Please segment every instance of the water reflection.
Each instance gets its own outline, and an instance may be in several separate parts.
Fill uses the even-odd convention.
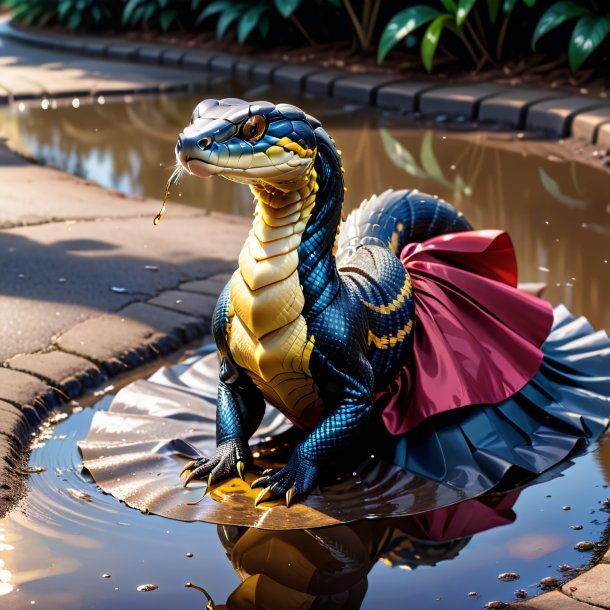
[[[293,102],[319,117],[342,149],[347,185],[346,211],[355,207],[367,196],[390,188],[415,188],[441,196],[459,207],[477,227],[506,229],[512,236],[518,255],[522,280],[548,283],[547,298],[556,303],[562,302],[578,314],[585,314],[597,328],[610,328],[610,311],[605,305],[610,298],[610,283],[606,281],[610,268],[610,173],[605,168],[586,163],[567,146],[552,142],[517,141],[511,134],[458,132],[423,129],[362,110],[346,109],[327,101],[296,99],[293,94],[262,87],[250,91],[234,83],[225,83],[199,97],[240,95],[248,99],[263,98]],[[125,104],[115,103],[39,108],[9,109],[0,114],[0,134],[7,136],[14,147],[46,163],[60,167],[111,188],[160,200],[174,164],[173,149],[177,133],[183,128],[198,97],[157,97]],[[170,199],[227,213],[250,216],[253,210],[250,190],[224,180],[198,180],[186,176],[173,189]]]
[[[366,520],[353,524],[320,529],[284,531],[279,532],[249,528],[218,526],[218,535],[241,582],[225,602],[230,610],[257,608],[268,610],[293,610],[312,607],[336,610],[360,608],[368,588],[368,575],[373,566],[379,561],[393,568],[413,570],[423,566],[431,566],[456,558],[475,533],[513,522],[515,518],[512,508],[518,496],[517,491],[503,496],[493,496],[480,500],[470,500],[456,506],[432,511],[419,516],[399,519]]]

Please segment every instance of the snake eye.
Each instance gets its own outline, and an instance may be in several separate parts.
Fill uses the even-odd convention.
[[[258,141],[265,133],[267,125],[265,118],[261,115],[254,115],[245,121],[242,127],[242,134],[245,139],[251,141]]]

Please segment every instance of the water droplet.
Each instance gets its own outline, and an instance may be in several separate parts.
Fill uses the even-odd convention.
[[[111,289],[113,292],[118,293],[127,293],[128,291],[125,287],[112,286]]]
[[[58,278],[58,282],[61,283],[65,283],[67,281],[66,278],[65,278],[61,277],[63,278]]]
[[[510,572],[506,572],[498,575],[498,579],[502,581],[508,582],[517,580],[521,577],[518,573]]]
[[[187,552],[185,555],[186,557],[191,558],[193,557],[193,553],[191,552]]]
[[[98,104],[102,105],[105,104],[105,100],[106,101],[104,96],[98,96],[97,100]]]
[[[145,264],[144,269],[152,271],[159,271],[159,267],[154,265],[146,265]]]
[[[564,506],[563,505],[562,510],[567,511],[571,510],[571,507],[569,506]]]
[[[104,579],[110,579],[111,577],[111,575],[107,573],[103,573],[101,577]]]
[[[80,101],[78,98],[74,98],[72,101],[72,107],[76,109],[77,107],[78,109],[80,105]]]
[[[550,272],[550,269],[546,267],[542,266],[539,266],[538,269],[540,271],[548,273]]]
[[[582,541],[577,543],[574,547],[574,549],[581,552],[585,552],[593,550],[595,547],[595,543],[594,543],[590,541]]]
[[[473,591],[472,591],[468,593],[468,596],[471,597],[478,597],[479,594],[477,592]]]
[[[49,108],[50,104],[49,100],[45,99],[43,99],[41,103],[41,107],[43,110],[47,110]]]
[[[159,588],[158,585],[154,584],[145,584],[138,586],[136,590],[139,592],[146,592],[153,591]]]
[[[18,104],[18,108],[19,112],[24,112],[26,108],[26,107],[25,103],[21,102]],[[35,603],[34,601],[33,603]]]

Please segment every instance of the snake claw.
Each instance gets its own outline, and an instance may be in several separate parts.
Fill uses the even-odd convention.
[[[295,489],[296,488],[292,487],[287,490],[286,495],[286,507],[289,508],[292,502],[295,493]]]
[[[266,476],[262,476],[251,483],[251,488],[253,489],[259,487],[261,487],[267,483],[268,477]]]
[[[190,474],[191,470],[195,463],[195,459],[186,464],[184,467],[180,472],[179,474],[179,478],[183,478],[182,477],[186,472],[187,476]]]
[[[237,472],[240,479],[244,480],[245,463],[241,460],[237,462],[236,467]]]
[[[254,503],[255,507],[259,504],[266,501],[267,500],[273,496],[273,494],[271,490],[271,487],[266,487],[259,493]]]

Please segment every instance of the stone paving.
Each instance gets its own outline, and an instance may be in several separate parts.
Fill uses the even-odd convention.
[[[0,456],[0,515],[9,508],[23,484],[23,448],[42,419],[63,400],[105,384],[110,377],[178,349],[208,333],[214,300],[227,280],[249,226],[249,221],[172,204],[158,228],[151,224],[160,202],[108,191],[62,172],[28,163],[0,144],[0,333]],[[233,57],[209,50],[193,50],[119,40],[64,37],[35,37],[0,23],[0,104],[21,100],[160,91],[185,91],[207,86],[215,76],[206,70],[252,79],[403,112],[438,115],[541,131],[558,136],[572,135],[600,145],[610,146],[610,106],[604,100],[563,95],[550,91],[505,89],[494,85],[443,86],[401,80],[387,75],[348,75],[344,72]],[[509,607],[524,610],[583,610],[610,607],[610,557],[608,553],[598,565],[555,591]]]

